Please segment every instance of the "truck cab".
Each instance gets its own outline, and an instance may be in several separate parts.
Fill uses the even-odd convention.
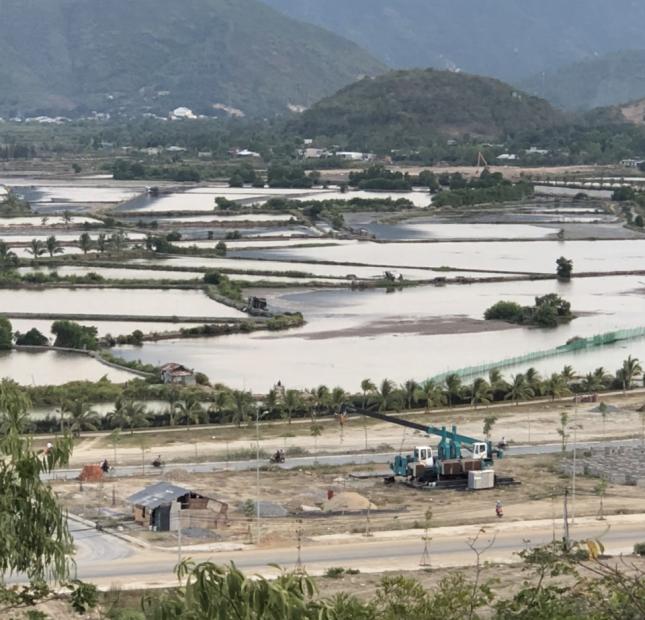
[[[472,444],[472,458],[475,459],[486,460],[489,458],[488,447],[487,443],[483,442],[477,442]]]
[[[428,446],[421,446],[414,449],[414,462],[425,466],[426,467],[434,467],[434,457],[432,448]]]

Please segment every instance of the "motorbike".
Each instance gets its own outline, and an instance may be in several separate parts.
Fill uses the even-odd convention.
[[[495,509],[497,518],[502,518],[503,516],[503,508],[502,504],[498,502]]]
[[[285,455],[283,451],[278,451],[270,457],[270,463],[275,464],[284,463],[285,461]]]
[[[160,459],[156,459],[152,461],[152,466],[156,468],[159,468],[163,467],[163,461]]]

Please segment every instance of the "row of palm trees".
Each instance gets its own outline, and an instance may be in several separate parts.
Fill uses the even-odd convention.
[[[83,253],[86,254],[95,247],[102,254],[112,247],[115,251],[120,252],[124,249],[128,241],[127,237],[123,231],[118,231],[108,237],[105,233],[100,233],[94,242],[88,232],[84,232],[79,236],[78,245]],[[45,241],[36,238],[32,239],[26,251],[36,259],[48,253],[51,259],[55,255],[64,253],[64,249],[62,245],[54,235],[50,235]]]
[[[580,377],[569,364],[560,371],[543,378],[535,368],[513,375],[507,382],[499,369],[492,369],[486,378],[481,377],[467,384],[456,374],[448,375],[441,384],[431,379],[420,383],[411,379],[400,385],[387,378],[377,384],[367,378],[360,383],[360,392],[352,394],[340,387],[330,388],[324,385],[306,390],[286,389],[279,384],[259,401],[249,391],[233,390],[220,386],[207,394],[192,392],[184,395],[178,387],[168,391],[166,411],[160,413],[148,411],[144,403],[123,397],[117,399],[113,409],[103,420],[92,408],[91,404],[82,400],[64,402],[60,409],[60,427],[78,435],[82,431],[106,428],[132,430],[154,424],[175,426],[180,424],[186,427],[203,423],[230,423],[240,425],[254,421],[261,410],[264,418],[283,419],[290,423],[294,418],[310,416],[312,421],[319,417],[332,415],[341,416],[348,406],[384,412],[424,408],[428,411],[433,408],[458,405],[485,406],[495,402],[508,401],[518,403],[536,398],[562,398],[575,393],[593,393],[611,389],[630,390],[644,373],[639,359],[629,356],[614,374],[601,367]]]

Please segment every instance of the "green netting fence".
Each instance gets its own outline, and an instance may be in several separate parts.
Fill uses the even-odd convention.
[[[456,374],[463,379],[485,375],[493,369],[501,369],[516,366],[565,354],[609,345],[621,341],[645,337],[645,326],[631,329],[618,330],[585,338],[576,338],[565,344],[551,349],[533,352],[518,356],[505,359],[495,362],[489,362],[443,373],[432,377],[435,382],[441,383],[450,375]]]

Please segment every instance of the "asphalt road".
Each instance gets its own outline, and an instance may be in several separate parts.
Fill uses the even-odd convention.
[[[290,458],[286,463],[279,465],[285,469],[294,469],[316,465],[347,465],[388,464],[399,453],[389,452],[387,453],[368,453],[340,454]],[[193,473],[207,473],[224,470],[239,471],[252,470],[257,467],[257,461],[254,459],[245,461],[223,461],[192,463],[168,463],[164,465],[164,471],[181,470]],[[510,456],[557,453],[561,451],[560,443],[516,446],[508,449],[505,453]],[[144,468],[140,465],[121,466],[114,468],[110,475],[121,477],[139,476],[143,474],[150,475],[160,471],[152,467],[150,463],[146,463]],[[612,447],[636,445],[640,444],[640,439],[598,442],[577,442],[578,450],[588,449],[592,447]],[[53,479],[72,480],[78,478],[81,469],[61,469],[42,477],[46,479]],[[260,460],[260,466],[268,465],[268,459]],[[567,448],[571,449],[571,443]]]
[[[381,539],[382,533],[372,538],[351,537],[333,542],[321,541],[303,545],[300,560],[310,573],[317,574],[332,566],[358,569],[364,572],[377,572],[389,570],[410,570],[418,568],[423,548],[421,537]],[[101,558],[78,555],[78,578],[102,584],[145,585],[170,583],[173,579],[172,571],[177,561],[177,550],[167,552],[138,550],[125,557],[118,557],[120,552]],[[542,545],[562,536],[561,523],[541,522],[500,522],[488,527],[480,537],[476,547],[481,548],[493,541],[492,547],[484,554],[482,561],[507,562],[513,560],[515,554],[528,546]],[[640,515],[625,521],[618,518],[599,521],[581,518],[571,532],[573,539],[601,538],[607,553],[613,555],[631,552],[633,545],[645,539],[645,519]],[[233,562],[246,572],[270,575],[276,573],[268,564],[277,564],[287,569],[296,567],[297,553],[294,540],[293,548],[265,549],[251,549],[243,551],[211,553],[189,553],[194,561],[210,560],[219,564]],[[436,567],[473,565],[475,557],[467,542],[479,529],[473,526],[464,528],[442,528],[431,531],[430,564]],[[100,545],[110,545],[109,535],[96,532]]]

